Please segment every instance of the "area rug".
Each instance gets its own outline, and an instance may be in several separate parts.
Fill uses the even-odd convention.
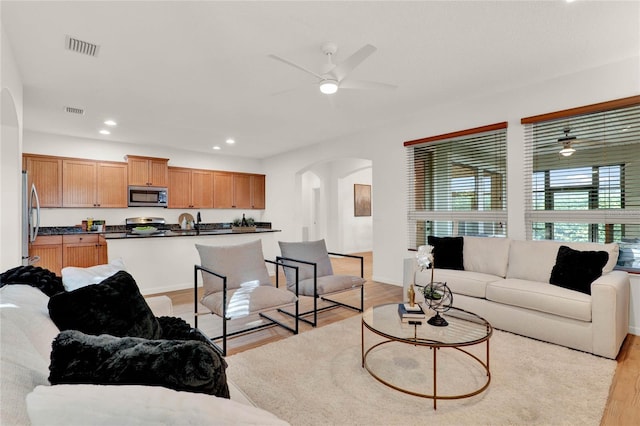
[[[433,410],[433,401],[394,390],[375,380],[361,365],[361,316],[357,316],[229,357],[227,376],[258,405],[294,425],[416,425],[421,424],[452,425],[599,425],[617,362],[581,352],[496,330],[490,341],[491,383],[485,392],[467,399],[439,400],[437,410]],[[368,363],[380,373],[411,389],[429,389],[432,379],[429,349],[399,344],[382,346],[372,354]],[[442,349],[438,351],[438,391],[454,393],[481,386],[486,377],[481,366],[456,350]],[[367,346],[377,339],[368,331],[365,337]],[[484,360],[485,345],[479,345],[477,354]]]

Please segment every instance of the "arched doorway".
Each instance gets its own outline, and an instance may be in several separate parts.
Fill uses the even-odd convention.
[[[300,170],[296,175],[299,190],[296,196],[300,210],[302,230],[302,240],[315,240],[324,238],[331,249],[337,251],[347,253],[354,252],[371,251],[373,247],[373,241],[372,216],[366,217],[355,217],[354,212],[354,184],[360,184],[371,185],[372,177],[372,160],[364,159],[346,158],[348,159],[333,159],[312,164]]]

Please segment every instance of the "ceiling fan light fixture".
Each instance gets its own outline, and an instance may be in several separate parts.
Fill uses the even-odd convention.
[[[325,79],[321,81],[320,86],[320,90],[323,94],[327,94],[328,95],[336,93],[338,89],[338,83],[336,80],[332,79]]]
[[[563,143],[563,147],[559,152],[559,154],[565,157],[571,156],[576,151],[575,149],[571,147],[571,142],[568,141]]]

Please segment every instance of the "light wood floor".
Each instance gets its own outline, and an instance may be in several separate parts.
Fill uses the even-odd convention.
[[[628,335],[617,359],[618,363],[601,423],[602,426],[616,425],[640,425],[640,336]],[[371,281],[372,271],[372,253],[360,253],[365,259],[365,277],[368,281],[365,285],[365,308],[380,304],[402,300],[402,287]],[[272,327],[267,329],[239,336],[229,341],[228,355],[231,355],[291,336],[290,333],[280,327]],[[191,290],[168,293],[173,302],[175,314],[193,324],[193,294]],[[345,319],[359,313],[346,309],[333,309],[319,315],[319,327]],[[335,273],[359,275],[359,264],[350,259],[332,258]],[[359,292],[345,293],[345,301],[357,305]],[[201,329],[206,333],[215,333],[215,330],[206,330],[210,326],[205,319],[211,315],[199,319]],[[313,327],[300,322],[300,332],[310,331]],[[302,300],[301,309],[309,305],[310,300]]]

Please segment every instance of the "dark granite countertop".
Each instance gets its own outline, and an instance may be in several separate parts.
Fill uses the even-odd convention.
[[[81,226],[40,227],[38,235],[58,235],[93,234],[102,235],[107,239],[127,239],[169,237],[201,236],[224,235],[234,234],[282,232],[271,228],[271,223],[261,222],[256,224],[256,231],[240,232],[233,230],[230,223],[221,223],[201,224],[199,230],[182,230],[178,224],[166,225],[170,229],[163,230],[150,234],[138,234],[132,233],[123,225],[106,226],[106,230],[102,232],[83,230]]]

